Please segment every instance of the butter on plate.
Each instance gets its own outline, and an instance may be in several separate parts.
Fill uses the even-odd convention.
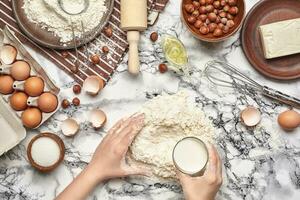
[[[262,43],[264,51],[264,55],[266,59],[276,58],[279,57],[300,53],[300,17],[295,19],[287,20],[260,26],[259,29]]]

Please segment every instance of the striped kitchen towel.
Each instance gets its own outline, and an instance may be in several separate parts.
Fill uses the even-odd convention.
[[[101,34],[97,38],[88,44],[89,55],[96,53],[101,55],[99,64],[92,64],[84,51],[84,48],[79,48],[79,60],[80,66],[75,74],[74,72],[76,67],[74,63],[76,57],[74,50],[61,51],[45,48],[38,45],[26,37],[20,30],[14,18],[11,6],[11,0],[0,0],[0,27],[2,30],[6,24],[12,31],[14,31],[19,40],[39,52],[64,71],[73,77],[75,81],[81,84],[89,75],[96,75],[103,79],[106,83],[108,81],[122,59],[128,48],[128,44],[126,40],[126,33],[120,29],[120,0],[115,0],[112,14],[107,25],[112,28],[114,34],[110,37],[106,36],[102,30]],[[161,12],[164,8],[168,1],[169,0],[148,0],[148,9],[151,11],[156,11]],[[103,54],[99,53],[103,45],[109,46],[109,54]]]

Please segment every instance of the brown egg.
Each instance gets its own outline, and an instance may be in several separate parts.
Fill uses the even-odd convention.
[[[58,101],[57,97],[53,94],[49,92],[44,92],[38,99],[38,106],[41,111],[47,113],[53,112],[57,108],[58,102]]]
[[[13,87],[13,83],[14,81],[12,77],[7,75],[2,75],[4,76],[0,76],[0,93],[5,95],[10,94],[14,91]]]
[[[26,109],[27,107],[27,102],[28,96],[23,92],[17,92],[15,93],[9,98],[10,104],[13,109],[17,111],[21,111]]]
[[[31,69],[28,63],[24,61],[18,61],[14,63],[13,64],[10,70],[11,76],[16,80],[22,81],[28,78],[29,78],[30,74],[30,71]]]
[[[22,113],[21,117],[23,125],[28,128],[34,128],[38,126],[41,123],[42,119],[42,115],[41,111],[37,108],[28,108]]]
[[[28,78],[25,82],[24,87],[24,91],[30,96],[35,97],[41,95],[44,89],[44,83],[42,79],[38,77],[32,77]]]
[[[293,110],[289,110],[282,112],[278,117],[278,122],[281,127],[286,130],[291,131],[296,128],[300,125],[300,114],[297,112]]]

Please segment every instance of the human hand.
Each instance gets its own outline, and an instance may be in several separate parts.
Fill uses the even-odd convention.
[[[222,183],[222,164],[220,158],[216,149],[213,145],[210,145],[209,150],[209,162],[206,171],[205,171],[203,176],[197,177],[191,177],[178,171],[177,174],[180,181],[181,182],[184,194],[187,200],[214,200],[217,193]]]
[[[129,147],[137,134],[139,133],[142,128],[144,124],[144,114],[138,114],[131,117],[127,119],[122,119],[115,124],[109,131],[97,148],[89,165],[88,164],[88,168],[93,171],[99,182],[112,178],[128,176],[129,175],[143,175],[147,173],[144,170],[134,167],[128,165],[125,160],[125,157]]]

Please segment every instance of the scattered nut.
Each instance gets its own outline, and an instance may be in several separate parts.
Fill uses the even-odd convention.
[[[168,71],[168,68],[166,64],[162,63],[163,64],[159,64],[159,69],[160,73],[164,73]]]
[[[229,28],[232,28],[235,24],[233,20],[228,20],[226,24]]]
[[[107,37],[111,37],[113,33],[112,28],[111,27],[107,27],[104,29],[104,33]]]
[[[213,12],[214,8],[213,5],[207,5],[206,7],[206,11],[209,12]]]
[[[222,22],[225,26],[228,20],[226,19],[228,18],[221,18],[221,24]]]
[[[199,2],[201,6],[206,5],[206,0],[199,0]]]
[[[100,62],[100,59],[98,55],[96,54],[95,54],[91,56],[90,59],[92,63],[97,64]]]
[[[230,6],[229,5],[225,5],[223,8],[223,11],[228,12],[230,8]]]
[[[192,16],[197,17],[201,14],[198,12],[200,11],[196,10],[194,12],[193,10]]]
[[[73,86],[73,92],[76,94],[80,94],[81,90],[81,86],[77,84]]]
[[[79,106],[80,105],[80,101],[79,98],[75,97],[74,99],[73,97],[72,104],[75,106]]]
[[[102,52],[105,54],[107,54],[109,52],[109,48],[107,46],[103,46],[102,48]]]
[[[150,36],[151,41],[153,42],[157,41],[158,37],[158,33],[156,32],[152,32]]]
[[[62,51],[61,54],[63,58],[67,58],[69,54],[68,51]]]
[[[206,8],[205,6],[201,6],[199,9],[200,14],[206,14],[207,13]]]
[[[200,3],[197,1],[193,1],[192,3],[195,9],[198,9],[200,7]]]
[[[69,107],[70,106],[70,102],[66,99],[64,99],[61,104],[62,108],[65,109]]]
[[[205,22],[207,18],[207,15],[203,14],[202,14],[197,18],[199,19],[203,22]]]
[[[221,5],[220,1],[214,1],[213,4],[213,6],[217,9],[221,7]]]

